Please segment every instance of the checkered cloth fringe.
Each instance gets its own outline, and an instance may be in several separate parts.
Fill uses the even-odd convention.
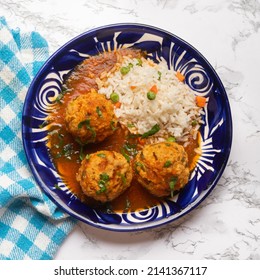
[[[34,32],[23,34],[18,30],[13,30],[9,28],[4,18],[0,17],[0,259],[38,259],[52,259],[57,250],[72,228],[75,222],[52,203],[36,184],[29,169],[23,148],[21,136],[21,118],[24,99],[29,85],[32,79],[39,69],[42,64],[48,57],[48,47],[47,43],[38,33]]]

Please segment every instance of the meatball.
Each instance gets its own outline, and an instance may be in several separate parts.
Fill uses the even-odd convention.
[[[182,146],[176,143],[168,142],[163,142],[161,143],[151,144],[144,147],[142,151],[138,153],[135,160],[134,165],[138,182],[144,187],[152,194],[158,197],[163,197],[172,196],[174,192],[182,188],[188,181],[189,177],[188,158],[187,154]]]
[[[76,139],[76,140],[82,144],[85,144],[103,141],[108,136],[112,135],[117,125],[117,119],[114,113],[114,109],[112,103],[104,97],[106,96],[97,93],[94,89],[88,93],[79,95],[68,103],[65,113],[65,120],[67,129]]]
[[[76,178],[80,185],[84,194],[96,200],[104,203],[113,200],[125,191],[130,185],[132,178],[132,168],[123,155],[114,151],[102,151],[102,150],[95,153],[86,156],[86,157],[82,162],[78,172]]]

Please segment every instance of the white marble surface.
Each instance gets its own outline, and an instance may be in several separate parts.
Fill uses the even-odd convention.
[[[5,17],[11,26],[18,26],[23,30],[36,30],[47,39],[51,53],[68,40],[86,30],[102,25],[121,22],[137,22],[153,25],[167,30],[183,38],[204,54],[220,76],[226,88],[232,110],[234,134],[231,154],[225,171],[217,186],[207,199],[189,215],[176,222],[161,228],[137,233],[115,233],[94,228],[79,222],[59,250],[55,259],[260,259],[260,154],[259,150],[260,136],[260,85],[259,81],[260,49],[260,0],[186,0],[129,0],[125,1],[113,0],[81,0],[75,1],[33,0],[0,0],[0,14]]]

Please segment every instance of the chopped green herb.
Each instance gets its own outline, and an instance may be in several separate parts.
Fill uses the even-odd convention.
[[[107,173],[104,173],[100,174],[100,180],[102,180],[106,182],[109,180],[109,175]]]
[[[101,188],[95,193],[100,194],[106,192],[107,189],[106,184],[104,181],[100,180],[98,183],[99,188]]]
[[[53,144],[54,148],[58,149],[62,149],[64,144],[64,134],[63,134],[57,129],[50,131],[48,134],[52,137],[53,141],[55,144]],[[58,141],[56,144],[57,139]]]
[[[61,189],[58,184],[54,184],[54,188],[60,190]]]
[[[89,130],[92,134],[92,139],[94,140],[96,137],[96,132],[90,124],[90,120],[88,118],[87,120],[81,121],[78,125],[78,129],[80,129],[85,125],[88,131]]]
[[[83,157],[88,157],[86,156],[88,155],[85,156],[84,153],[84,146],[82,145],[80,145],[80,150],[79,157],[81,161],[85,158]]]
[[[148,91],[147,94],[147,98],[150,100],[154,100],[156,97],[156,93],[152,92],[153,91]]]
[[[63,139],[60,139],[59,142],[60,143],[53,146],[58,149],[59,149],[59,151],[55,156],[55,158],[59,158],[63,156],[67,159],[70,160],[73,158],[71,157],[74,152],[73,148],[73,144],[71,143],[69,143],[65,145],[63,145]]]
[[[135,125],[131,123],[128,123],[127,126],[128,128],[132,128],[136,126]]]
[[[100,153],[96,155],[100,157],[102,158],[106,158],[106,155],[104,153]]]
[[[46,120],[44,120],[39,126],[39,128],[42,128],[46,126],[46,124],[47,126],[49,122]]]
[[[131,144],[127,142],[123,145],[123,146],[120,151],[121,151],[122,155],[126,158],[127,162],[130,162],[131,158],[131,156],[135,156],[138,152],[136,148],[137,146],[137,144]]]
[[[64,141],[64,134],[62,134],[58,129],[54,129],[56,130],[53,130],[47,133],[51,136],[53,137],[57,137],[56,138],[58,141],[58,143],[54,145],[56,149],[57,148],[62,148]]]
[[[119,100],[119,96],[116,92],[112,92],[110,96],[111,101],[114,103],[118,102]]]
[[[135,171],[138,172],[137,167],[140,167],[144,172],[145,170],[145,166],[140,162],[135,162]]]
[[[173,197],[174,191],[175,186],[178,179],[177,177],[172,176],[170,180],[169,185],[171,192],[171,197]]]
[[[137,58],[138,62],[136,65],[138,66],[142,66],[142,59],[141,58]]]
[[[137,148],[137,144],[131,144],[127,142],[126,141],[126,145],[125,143],[123,147],[130,155],[134,156],[138,153]]]
[[[115,121],[111,121],[110,124],[110,128],[111,126],[112,131],[114,131],[118,129],[119,128],[115,126]]]
[[[161,75],[163,74],[159,71],[157,72],[158,74],[158,79],[160,82],[161,79]]]
[[[122,149],[120,150],[122,154],[125,158],[127,161],[128,162],[130,162],[131,157],[130,159],[130,157],[126,152],[124,148],[120,148]]]
[[[57,97],[55,100],[55,102],[60,103],[61,103],[61,101],[63,98],[65,94],[64,92],[61,92]]]
[[[173,164],[172,163],[170,160],[168,160],[164,163],[164,167],[168,168],[169,167]]]
[[[127,136],[128,139],[134,139],[142,136],[142,134],[139,134],[129,133]]]
[[[100,189],[95,193],[99,194],[103,193],[107,191],[107,186],[109,179],[110,179],[108,174],[107,173],[104,173],[100,174],[100,180],[98,181],[98,185]]]
[[[60,92],[55,100],[55,102],[60,103],[62,103],[62,100],[64,96],[69,90],[65,85],[62,85],[61,92]]]
[[[127,182],[125,174],[123,174],[119,173],[118,175],[120,176],[124,186],[125,185],[126,185]]]
[[[150,130],[145,133],[141,135],[141,138],[148,138],[148,137],[153,135],[157,133],[160,129],[160,126],[157,124],[153,126]]]
[[[101,110],[98,105],[96,108],[96,111],[99,117],[103,117],[103,115]]]
[[[90,159],[90,154],[86,154],[85,159],[88,160]]]
[[[90,124],[90,120],[88,119],[86,120],[81,121],[78,125],[78,129],[81,129],[84,125],[89,126]]]

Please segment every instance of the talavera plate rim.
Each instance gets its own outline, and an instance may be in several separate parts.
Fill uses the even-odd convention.
[[[44,64],[33,80],[29,88],[25,99],[22,117],[22,136],[25,153],[34,178],[44,193],[58,206],[71,216],[85,223],[95,227],[113,231],[138,231],[161,226],[174,221],[189,213],[203,201],[216,186],[227,164],[232,144],[232,120],[230,106],[225,89],[218,75],[206,58],[194,47],[179,37],[167,31],[150,25],[135,23],[117,23],[94,28],[79,35],[66,43],[55,52]],[[156,61],[163,59],[167,61],[169,68],[182,71],[185,75],[185,82],[200,95],[208,97],[208,103],[205,109],[203,118],[205,123],[201,129],[202,143],[202,155],[191,175],[189,183],[180,194],[173,199],[169,199],[164,203],[146,210],[127,213],[101,213],[80,202],[70,191],[64,183],[50,159],[46,145],[46,128],[40,126],[51,108],[51,101],[60,91],[63,78],[73,67],[85,58],[96,53],[122,47],[137,47],[147,51],[149,57]]]

